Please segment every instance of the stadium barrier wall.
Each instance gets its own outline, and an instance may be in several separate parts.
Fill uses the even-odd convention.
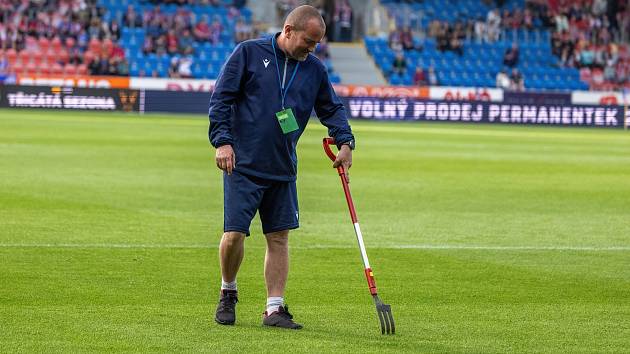
[[[627,127],[630,123],[630,110],[618,105],[580,105],[572,103],[573,97],[571,93],[559,93],[501,92],[499,101],[488,92],[487,100],[468,100],[385,97],[341,97],[350,117],[356,119],[415,121],[440,121],[500,124],[553,125],[560,126]],[[165,112],[207,115],[210,96],[206,86],[191,89],[181,86],[185,81],[179,81],[182,91],[166,90],[109,89],[78,87],[0,85],[0,107],[62,109],[74,109],[133,112]],[[438,96],[446,93],[443,87]],[[160,84],[169,84],[170,80]]]
[[[130,85],[131,78],[127,77],[109,76],[55,76],[17,75],[17,79],[15,83],[18,85],[31,86],[51,86],[74,87],[81,88],[85,87],[98,88],[112,88],[125,89],[132,88]]]
[[[115,111],[134,112],[138,112],[139,108],[140,95],[140,91],[128,89],[108,89],[47,86],[32,86],[0,85],[0,107],[17,108],[34,108],[80,110]]]
[[[113,88],[143,90],[151,90],[199,92],[212,92],[216,80],[198,79],[152,78],[100,76],[49,76],[16,75],[15,83],[21,85],[30,85],[80,87]],[[462,100],[479,101],[504,102],[505,96],[511,96],[517,93],[495,88],[461,87],[447,87],[443,86],[435,87],[355,85],[338,84],[333,86],[340,97],[376,97],[423,98],[462,101]],[[523,94],[550,96],[558,95],[563,96],[569,95],[570,101],[563,104],[596,105],[630,105],[630,92],[624,91],[613,92],[585,91],[570,91],[558,93],[546,91],[534,92],[529,91]]]
[[[140,91],[144,92],[144,96],[140,111],[141,113],[148,112],[164,112],[196,114],[201,114],[208,115],[209,103],[211,95],[209,92],[199,92],[195,91],[191,92],[165,91],[153,90]]]

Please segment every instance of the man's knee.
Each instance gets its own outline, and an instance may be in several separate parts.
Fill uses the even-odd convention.
[[[232,231],[228,231],[223,234],[222,241],[223,244],[228,247],[233,247],[242,244],[245,238],[245,234],[240,232]]]
[[[288,236],[289,232],[288,230],[284,230],[282,231],[265,234],[268,246],[270,248],[278,249],[283,248],[287,248],[288,246]]]

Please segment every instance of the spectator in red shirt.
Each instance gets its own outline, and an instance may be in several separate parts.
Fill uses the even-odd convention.
[[[210,40],[212,33],[210,26],[208,24],[207,19],[207,15],[203,15],[201,19],[195,26],[193,30],[193,33],[196,40],[199,41],[205,42]]]
[[[413,78],[414,85],[419,86],[426,86],[428,82],[427,79],[425,71],[420,67],[417,67]]]
[[[177,53],[179,48],[177,35],[176,35],[174,30],[170,29],[167,34],[166,38],[167,46],[167,50],[169,54],[173,54]]]
[[[122,47],[114,43],[112,47],[111,56],[111,57],[115,58],[120,59],[120,60],[125,59],[125,53]]]

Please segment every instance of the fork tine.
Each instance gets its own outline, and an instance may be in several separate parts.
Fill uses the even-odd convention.
[[[391,306],[390,308],[388,304],[388,308],[387,315],[389,319],[389,321],[391,325],[391,334],[395,334],[395,325],[392,312],[391,311]]]
[[[386,333],[385,332],[385,318],[379,306],[377,305],[376,307],[381,329],[382,334]]]
[[[391,326],[388,313],[390,312],[390,308],[389,305],[387,305],[383,304],[382,306],[381,304],[381,311],[382,311],[386,326],[386,333],[389,334],[391,333]]]

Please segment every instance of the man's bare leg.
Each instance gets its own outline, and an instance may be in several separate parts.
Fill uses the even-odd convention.
[[[266,234],[267,246],[265,261],[265,278],[267,289],[267,298],[266,315],[263,319],[263,325],[291,329],[300,329],[304,326],[293,321],[292,317],[284,303],[284,293],[288,276],[289,264],[288,239],[289,230]]]
[[[225,325],[233,325],[236,319],[235,310],[235,306],[238,301],[236,283],[236,277],[242,261],[244,253],[244,244],[245,234],[238,232],[225,232],[221,240],[219,252],[222,277],[221,295],[219,303],[216,310],[215,321],[220,324]]]
[[[283,297],[288,275],[289,264],[288,243],[288,230],[266,234],[267,246],[265,260],[264,272],[267,289],[267,297]]]
[[[220,243],[220,250],[219,248],[221,271],[223,281],[228,282],[234,282],[241,264],[244,254],[244,244],[245,234],[243,233],[230,231],[224,233]]]

